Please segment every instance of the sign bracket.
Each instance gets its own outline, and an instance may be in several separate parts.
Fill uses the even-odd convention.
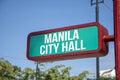
[[[103,38],[105,42],[111,42],[115,40],[115,39],[114,35],[105,35]]]

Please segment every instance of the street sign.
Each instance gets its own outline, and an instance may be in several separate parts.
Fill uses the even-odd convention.
[[[106,55],[108,50],[107,49],[107,45],[104,41],[103,38],[106,34],[107,36],[107,31],[103,26],[96,22],[92,22],[94,23],[90,23],[79,25],[71,26],[60,28],[48,30],[41,31],[35,32],[33,32],[28,35],[27,48],[27,55],[28,59],[33,60],[39,60],[41,62],[51,61],[62,60],[70,59],[83,58],[91,57],[102,56]]]

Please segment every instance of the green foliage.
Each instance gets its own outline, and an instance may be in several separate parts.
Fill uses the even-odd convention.
[[[116,80],[116,78],[114,77],[100,77],[100,80]]]
[[[45,70],[46,64],[39,64],[39,67],[37,76],[37,80],[96,80],[94,79],[87,78],[88,75],[96,75],[87,71],[83,71],[83,72],[76,76],[70,76],[70,73],[71,67],[67,67],[64,65],[57,65],[53,67],[46,70],[46,68]],[[10,62],[7,61],[2,58],[0,58],[0,80],[34,80],[36,77],[36,70],[30,68],[26,68],[23,70],[21,70],[21,68],[17,66],[13,66]],[[115,78],[107,78],[101,77],[100,80],[115,80]]]
[[[51,80],[68,80],[70,75],[69,71],[71,68],[70,67],[66,67],[63,65],[58,65],[56,66],[51,68],[45,71],[46,73],[45,80],[47,80],[49,78]]]
[[[23,78],[21,79],[26,80],[33,80],[35,75],[35,71],[30,68],[25,68],[23,71],[23,76],[22,74]]]
[[[21,69],[19,67],[11,65],[12,64],[2,58],[0,58],[0,80],[13,80],[18,79],[16,77],[20,76]]]
[[[83,79],[87,80],[87,75],[90,74],[88,71],[84,71],[77,76],[73,76],[72,75],[71,80],[83,80]]]

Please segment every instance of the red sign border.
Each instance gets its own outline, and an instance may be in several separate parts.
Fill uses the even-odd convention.
[[[44,62],[51,61],[66,60],[70,59],[83,58],[94,57],[103,56],[107,54],[108,53],[107,42],[106,44],[103,38],[104,36],[108,35],[108,33],[107,29],[97,22],[93,22],[91,23],[83,24],[71,26],[60,28],[53,29],[40,31],[30,33],[28,36],[27,41],[27,58],[30,60]],[[56,32],[65,30],[69,30],[79,28],[89,27],[90,26],[97,26],[98,28],[98,49],[94,50],[87,51],[77,52],[71,52],[63,54],[58,54],[50,55],[40,56],[30,57],[29,54],[29,50],[30,36],[36,35],[49,33],[52,32]]]

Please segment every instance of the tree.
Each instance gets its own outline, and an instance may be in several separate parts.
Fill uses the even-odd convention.
[[[17,79],[17,76],[20,76],[21,69],[16,66],[12,66],[12,64],[2,58],[0,58],[0,80],[13,80]]]
[[[85,71],[81,73],[77,76],[70,76],[70,73],[71,67],[67,67],[64,65],[57,65],[51,68],[49,68],[49,69],[44,71],[40,70],[42,72],[40,76],[39,77],[40,78],[41,77],[43,78],[39,80],[78,80],[87,79],[87,75],[92,74],[92,75],[94,74],[87,71]],[[44,76],[41,76],[42,75],[44,74]],[[43,63],[42,66],[43,68]],[[45,65],[44,64],[44,66],[45,66]]]
[[[57,65],[51,68],[47,69],[43,68],[46,66],[46,62],[45,64],[39,64],[39,66],[38,73],[39,71],[38,78],[36,79],[41,80],[78,80],[87,79],[87,75],[91,74],[87,71],[85,71],[76,76],[70,76],[70,73],[71,67],[67,67],[64,65]],[[12,65],[11,63],[7,61],[2,58],[0,58],[0,80],[34,80],[36,76],[35,77],[36,73],[35,69],[27,68],[26,68],[23,70],[21,70],[21,68],[17,66]],[[89,78],[88,80],[90,80]]]
[[[77,76],[73,76],[72,75],[71,80],[81,80],[86,79],[87,80],[87,75],[92,74],[87,71],[84,71]]]
[[[116,80],[116,77],[100,77],[100,80]]]
[[[23,72],[22,77],[23,75],[22,79],[25,80],[33,80],[35,76],[35,71],[30,68],[26,68],[21,72]]]

